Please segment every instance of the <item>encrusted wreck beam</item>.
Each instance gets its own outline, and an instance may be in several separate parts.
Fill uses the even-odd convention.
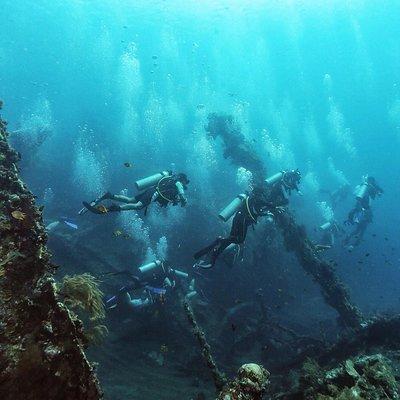
[[[0,398],[5,400],[33,399],[94,400],[102,397],[98,382],[92,367],[86,358],[83,349],[84,339],[81,322],[73,317],[57,297],[53,276],[55,268],[50,261],[50,256],[46,248],[46,236],[42,223],[41,211],[35,207],[33,196],[19,178],[17,164],[19,158],[17,153],[8,146],[6,124],[0,117],[0,314]]]
[[[311,275],[316,282],[320,285],[324,299],[331,306],[337,310],[344,324],[350,327],[358,328],[363,320],[359,309],[351,303],[349,295],[345,287],[336,276],[334,270],[330,264],[320,259],[318,255],[315,251],[311,241],[307,238],[305,230],[297,224],[293,216],[288,211],[277,218],[277,224],[281,229],[286,247],[289,251],[293,251],[305,271]],[[224,156],[233,163],[239,166],[243,166],[251,170],[257,178],[266,177],[266,170],[261,160],[257,158],[256,151],[240,132],[240,130],[233,122],[233,117],[226,115],[221,115],[213,113],[208,116],[209,122],[206,128],[211,138],[221,137],[225,145]]]
[[[293,252],[301,265],[306,272],[312,276],[315,281],[319,284],[323,296],[327,304],[336,309],[345,325],[351,327],[356,328],[360,327],[362,320],[361,314],[357,307],[351,303],[348,292],[343,284],[336,275],[332,266],[327,262],[319,258],[311,241],[307,238],[305,229],[297,224],[293,216],[290,212],[286,212],[277,216],[276,222],[281,229],[286,249]]]
[[[212,355],[210,346],[207,341],[204,333],[198,324],[192,309],[187,299],[183,298],[182,300],[182,304],[189,322],[193,330],[193,334],[197,340],[200,346],[202,351],[202,355],[207,364],[208,368],[210,369],[217,392],[220,392],[224,387],[226,383],[226,378],[224,374],[220,371]]]
[[[233,161],[240,161],[238,165],[251,171],[256,180],[261,180],[265,179],[266,171],[264,164],[258,157],[251,144],[241,132],[240,127],[235,122],[232,116],[223,114],[211,113],[208,117],[208,125],[205,127],[209,136],[215,139],[219,136],[223,140],[224,146],[224,157],[232,160]]]

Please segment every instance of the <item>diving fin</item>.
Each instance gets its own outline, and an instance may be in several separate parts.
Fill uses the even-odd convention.
[[[213,264],[211,262],[203,261],[205,260],[201,260],[197,262],[193,265],[193,268],[209,269],[213,267]]]
[[[83,215],[84,214],[88,211],[91,211],[91,209],[84,204],[88,204],[93,208],[100,202],[106,198],[108,198],[109,193],[107,192],[105,193],[96,199],[90,202],[91,203],[83,202],[84,206],[78,213],[79,215]]]
[[[98,204],[92,205],[93,202],[89,204],[90,203],[85,202],[81,203],[83,204],[86,210],[96,214],[103,214],[107,213],[107,210],[103,205],[104,209],[105,210],[102,210],[95,206]]]
[[[202,249],[196,253],[194,254],[194,258],[197,260],[211,252],[211,250],[213,250],[220,241],[220,239],[217,239],[208,246]]]

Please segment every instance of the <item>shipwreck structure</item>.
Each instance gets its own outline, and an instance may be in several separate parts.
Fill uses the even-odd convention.
[[[34,197],[19,178],[17,164],[20,156],[8,146],[7,124],[0,117],[0,364],[0,399],[96,400],[103,396],[95,373],[84,352],[87,341],[81,322],[64,304],[53,278],[55,267],[51,262],[46,246],[47,237],[42,222],[41,210],[34,205]],[[337,310],[344,323],[357,330],[328,348],[323,344],[306,349],[284,370],[302,371],[294,387],[285,387],[285,392],[275,391],[270,398],[286,400],[305,399],[399,399],[400,395],[393,365],[396,355],[390,359],[391,349],[399,347],[400,318],[378,319],[362,324],[362,315],[352,303],[345,288],[335,275],[333,268],[319,257],[303,228],[297,224],[293,216],[287,212],[277,217],[277,224],[282,232],[284,244],[288,250],[293,252],[304,269],[320,285],[325,301]],[[197,322],[190,304],[182,298],[182,305],[214,380],[218,400],[260,400],[271,387],[269,372],[258,364],[245,364],[238,370],[237,377],[229,382],[216,364],[205,336]],[[211,137],[220,136],[225,144],[225,156],[234,163],[255,171],[256,177],[262,179],[267,171],[250,145],[228,117],[212,114],[208,127]],[[371,355],[365,355],[371,349],[375,352]],[[260,299],[261,313],[264,305]],[[266,330],[269,323],[265,317]]]

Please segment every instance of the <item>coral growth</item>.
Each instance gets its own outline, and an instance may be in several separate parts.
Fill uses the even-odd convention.
[[[251,363],[249,364],[245,364],[240,367],[237,374],[237,378],[230,382],[220,393],[217,400],[261,400],[268,387],[270,373],[260,365]]]
[[[69,308],[73,310],[83,310],[87,312],[89,317],[92,321],[105,318],[105,310],[102,299],[103,298],[103,294],[99,288],[99,283],[97,279],[88,273],[71,276],[66,275],[58,286],[59,293],[63,296],[64,302],[67,306]]]
[[[94,344],[100,344],[108,332],[107,327],[100,322],[105,318],[105,308],[103,302],[103,294],[99,287],[99,281],[93,276],[87,273],[71,276],[65,276],[60,284],[57,285],[58,292],[62,296],[64,304],[72,311],[76,312],[84,322],[85,328],[85,336],[88,342]]]

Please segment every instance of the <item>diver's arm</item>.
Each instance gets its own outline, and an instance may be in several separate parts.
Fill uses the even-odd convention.
[[[186,205],[187,204],[187,200],[185,194],[184,188],[181,182],[177,181],[175,184],[176,187],[178,191],[178,195],[179,199],[180,202],[182,207]]]

